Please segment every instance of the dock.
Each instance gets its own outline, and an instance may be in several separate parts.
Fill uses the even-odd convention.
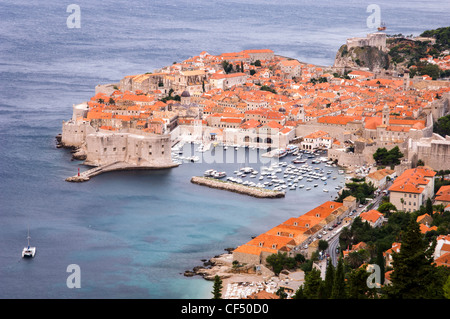
[[[68,182],[83,182],[87,181],[91,178],[100,174],[112,171],[129,170],[149,170],[164,169],[176,167],[180,164],[175,163],[167,165],[161,166],[138,166],[131,164],[123,162],[114,162],[112,163],[95,167],[80,173],[74,176],[64,179]]]
[[[195,176],[191,178],[191,183],[199,185],[207,186],[213,188],[225,190],[238,193],[247,195],[259,198],[281,198],[285,197],[285,192],[281,191],[276,191],[268,189],[258,187],[246,186],[225,181],[223,181],[213,178]]]

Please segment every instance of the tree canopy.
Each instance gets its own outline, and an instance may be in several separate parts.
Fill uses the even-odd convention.
[[[378,148],[374,154],[373,155],[373,159],[376,161],[377,165],[390,166],[392,166],[400,164],[400,160],[404,155],[405,154],[401,153],[398,146],[396,146],[389,151],[385,148]]]

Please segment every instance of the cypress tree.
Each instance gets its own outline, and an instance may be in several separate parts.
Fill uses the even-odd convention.
[[[382,285],[384,284],[385,274],[385,261],[383,255],[383,251],[378,246],[377,248],[377,252],[376,263],[380,268],[380,273],[381,271],[380,277],[381,281],[380,284]]]
[[[322,284],[321,274],[319,270],[315,268],[314,268],[306,274],[305,279],[303,291],[304,294],[307,299],[319,299],[320,294],[321,282]]]
[[[332,264],[331,260],[328,261],[328,266],[327,266],[324,284],[323,298],[325,299],[329,299],[331,296],[332,291],[334,282],[335,274],[335,269],[333,265]]]
[[[292,297],[292,299],[306,299],[305,294],[304,296],[303,286],[300,286],[297,290],[295,294]]]
[[[338,263],[336,271],[331,295],[331,299],[346,299],[346,294],[344,266],[342,257],[340,257]]]
[[[433,254],[435,243],[430,246],[425,242],[422,235],[418,224],[412,217],[407,229],[404,233],[401,244],[400,253],[393,253],[393,266],[394,270],[391,276],[392,285],[387,287],[386,291],[389,298],[402,299],[414,299],[423,298],[427,299],[433,296],[434,292],[430,291],[429,287],[432,287],[436,277],[435,265],[433,262]]]
[[[221,278],[217,275],[214,277],[213,292],[213,298],[211,299],[221,299],[222,295],[221,293],[222,287],[222,282]]]

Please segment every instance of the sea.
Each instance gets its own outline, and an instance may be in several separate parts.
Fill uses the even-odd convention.
[[[333,168],[336,179],[329,182],[329,193],[324,193],[322,184],[308,192],[304,190],[287,191],[285,199],[262,199],[190,184],[190,178],[212,168],[226,171],[231,177],[234,171],[248,165],[258,169],[265,164],[260,156],[256,162],[247,161],[256,150],[226,150],[237,153],[236,160],[231,163],[186,162],[171,170],[113,172],[97,176],[85,183],[68,183],[64,179],[86,169],[80,161],[73,161],[69,150],[56,148],[55,136],[61,132],[63,121],[70,119],[73,105],[90,99],[97,84],[115,83],[127,75],[145,73],[187,59],[204,51],[213,54],[251,49],[270,48],[277,54],[320,65],[332,65],[337,51],[347,38],[366,35],[377,30],[367,19],[377,10],[378,20],[385,23],[389,34],[419,35],[422,31],[450,25],[450,3],[446,1],[329,1],[287,0],[280,2],[264,0],[209,0],[123,1],[74,0],[68,1],[0,0],[0,299],[202,299],[211,297],[212,283],[200,277],[186,277],[182,274],[228,248],[239,246],[291,217],[298,216],[336,196],[335,186],[342,185],[344,177]],[[38,249],[33,259],[21,259],[21,251],[27,244],[28,231],[31,245]],[[185,151],[196,151],[197,144],[185,144]]]

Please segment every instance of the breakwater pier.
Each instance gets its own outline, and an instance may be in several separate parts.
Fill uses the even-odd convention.
[[[233,183],[225,181],[218,180],[214,178],[195,176],[191,178],[191,183],[229,191],[247,195],[259,198],[281,198],[285,197],[285,192],[281,191],[277,191],[258,187],[247,186]]]
[[[112,171],[129,170],[147,170],[164,169],[176,167],[179,165],[175,163],[170,165],[160,166],[138,166],[131,164],[123,162],[114,162],[109,164],[95,167],[80,173],[74,176],[64,179],[68,182],[84,182],[97,175],[108,172]]]

